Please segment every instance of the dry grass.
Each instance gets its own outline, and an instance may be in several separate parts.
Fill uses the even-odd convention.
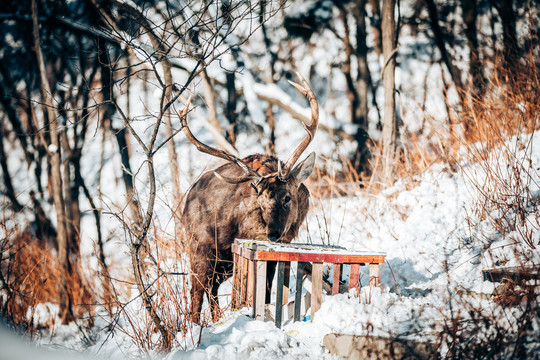
[[[189,257],[188,249],[167,235],[161,235],[154,232],[151,244],[151,260],[147,261],[145,286],[151,297],[152,303],[164,327],[173,340],[173,347],[182,349],[191,348],[197,345],[200,340],[200,334],[203,328],[208,326],[210,322],[210,315],[206,313],[201,314],[201,327],[197,326],[191,322],[190,306]],[[116,312],[112,317],[111,325],[118,331],[129,337],[139,350],[144,352],[161,350],[163,344],[156,327],[140,300],[140,295],[136,296],[122,297],[129,299],[123,302],[118,298]],[[120,317],[125,321],[117,321]],[[126,293],[130,290],[126,288]],[[133,288],[134,284],[129,287]]]
[[[522,61],[523,71],[516,73],[508,73],[505,69],[497,68],[490,78],[488,91],[482,99],[469,96],[469,105],[463,115],[462,148],[454,156],[456,163],[476,163],[478,168],[461,168],[478,194],[476,207],[472,219],[477,222],[487,219],[503,237],[509,236],[518,243],[534,250],[538,245],[532,235],[540,230],[540,197],[534,189],[539,187],[539,170],[535,169],[531,160],[533,151],[532,146],[535,131],[540,129],[540,75],[532,54]]]
[[[533,167],[532,159],[534,132],[540,129],[540,78],[535,58],[531,55],[522,59],[520,72],[511,72],[492,64],[487,65],[492,71],[485,94],[481,98],[469,93],[465,93],[468,103],[459,115],[462,120],[449,138],[449,159],[466,177],[476,196],[476,203],[467,219],[473,243],[463,245],[484,249],[482,256],[491,259],[496,267],[505,267],[511,260],[523,272],[537,270],[538,264],[531,266],[530,250],[536,249],[540,245],[534,235],[540,231],[540,195],[535,189],[539,188],[539,171]],[[538,326],[540,317],[540,304],[538,296],[538,282],[534,285],[505,280],[497,289],[488,308],[458,289],[456,293],[448,292],[457,306],[443,321],[443,330],[439,336],[439,349],[446,349],[445,357],[450,359],[473,358],[533,358],[538,356],[539,345],[535,338],[535,330]],[[505,245],[496,250],[490,247],[498,239],[505,239]]]
[[[536,189],[540,188],[540,169],[534,167],[532,162],[534,137],[540,128],[540,75],[537,60],[532,53],[521,59],[519,71],[510,71],[495,64],[485,64],[490,73],[484,94],[480,97],[473,93],[462,90],[466,103],[448,117],[453,119],[446,129],[438,129],[429,140],[423,135],[407,133],[400,137],[396,164],[397,176],[411,186],[415,186],[415,177],[438,160],[446,163],[451,171],[462,171],[476,196],[476,203],[467,219],[474,243],[462,244],[484,250],[482,256],[491,258],[495,266],[504,266],[511,261],[518,263],[522,275],[537,278],[536,283],[504,280],[492,296],[484,294],[493,301],[483,302],[463,289],[448,289],[450,312],[445,308],[440,330],[433,349],[433,356],[451,359],[537,358],[540,350],[536,334],[540,321],[540,300],[538,294],[538,264],[531,265],[531,259],[527,254],[540,247],[538,235],[540,228],[540,195]],[[367,177],[356,173],[353,167],[344,163],[340,172],[318,170],[315,182],[325,182],[324,192],[316,188],[315,196],[321,198],[345,195],[352,196],[359,191],[375,193],[388,186],[381,181],[381,144],[372,146],[371,175]],[[510,241],[503,251],[489,251],[492,242],[503,238]]]
[[[48,318],[43,321],[36,317],[37,305],[46,303],[59,304],[60,294],[60,274],[65,271],[57,260],[56,251],[46,244],[23,232],[18,232],[11,235],[5,231],[6,236],[1,240],[0,251],[2,258],[0,269],[2,279],[3,295],[0,299],[1,313],[6,322],[29,333],[41,328],[53,329],[55,318]],[[91,304],[95,302],[91,288],[82,270],[78,264],[72,264],[71,269],[67,272],[68,292],[72,306],[73,316],[78,319],[87,318],[91,308]]]

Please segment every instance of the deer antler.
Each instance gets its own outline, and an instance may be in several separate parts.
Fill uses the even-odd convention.
[[[311,124],[308,125],[302,121],[302,124],[307,133],[307,135],[291,155],[287,161],[284,167],[280,172],[280,177],[286,180],[292,168],[298,159],[305,150],[312,140],[318,127],[319,117],[318,103],[314,94],[311,88],[305,79],[297,72],[297,75],[303,85],[290,81],[288,82],[295,87],[299,91],[307,97],[310,103],[311,111]]]
[[[238,180],[233,180],[240,182],[246,181],[249,179],[260,179],[261,177],[257,172],[252,169],[239,158],[225,151],[211,147],[199,141],[190,130],[186,120],[192,97],[192,95],[190,95],[183,110],[178,113],[181,121],[183,131],[189,141],[195,145],[198,150],[204,153],[227,160],[234,163],[243,170],[246,176]],[[220,178],[229,180],[230,181],[234,181],[221,175]]]

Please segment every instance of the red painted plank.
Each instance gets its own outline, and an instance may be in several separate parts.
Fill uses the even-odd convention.
[[[256,260],[276,261],[289,261],[312,262],[337,263],[385,263],[385,255],[357,255],[335,254],[306,253],[294,252],[279,252],[258,251],[253,252]]]
[[[351,289],[357,286],[358,285],[359,275],[359,264],[352,264],[350,269],[349,284],[349,289]]]
[[[342,265],[340,264],[334,264],[333,273],[333,278],[332,295],[335,295],[339,293],[339,284],[341,276],[341,269]]]
[[[321,252],[303,252],[293,251],[289,252],[283,251],[256,250],[247,248],[237,244],[232,244],[232,251],[242,257],[252,260],[279,261],[290,261],[313,262],[340,263],[359,263],[385,263],[385,255],[377,254],[340,254]]]

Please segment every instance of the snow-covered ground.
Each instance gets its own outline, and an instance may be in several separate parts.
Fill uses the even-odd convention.
[[[444,322],[456,316],[456,309],[465,320],[470,307],[485,313],[501,315],[499,324],[512,328],[515,324],[508,311],[517,317],[524,309],[523,303],[509,310],[495,304],[490,298],[495,284],[482,280],[482,269],[494,267],[502,251],[506,255],[507,265],[538,264],[540,259],[539,251],[517,242],[511,231],[503,237],[487,219],[475,219],[473,215],[482,197],[476,186],[482,177],[482,164],[464,161],[456,173],[443,163],[436,163],[418,177],[399,181],[392,187],[376,195],[358,191],[356,195],[323,200],[314,199],[307,223],[297,241],[338,245],[357,250],[385,251],[387,261],[381,270],[381,289],[367,287],[368,277],[361,268],[361,289],[359,295],[353,292],[334,296],[324,295],[322,306],[313,321],[285,322],[281,330],[270,321],[264,322],[252,320],[248,308],[233,312],[227,311],[221,320],[202,329],[194,325],[185,337],[178,333],[176,349],[167,355],[152,353],[146,355],[168,359],[212,359],[216,358],[267,359],[333,358],[322,346],[323,335],[333,333],[395,337],[434,342],[442,330]],[[138,347],[124,330],[107,331],[110,319],[98,318],[94,331],[90,335],[94,340],[91,345],[83,343],[76,326],[57,326],[52,335],[42,337],[39,343],[48,347],[85,350],[96,355],[106,357],[135,357],[140,355]],[[524,141],[531,144],[516,156],[530,159],[529,191],[537,197],[540,193],[540,138],[538,132],[527,136],[515,137],[508,142]],[[138,317],[142,324],[146,315],[141,304],[135,300],[130,304],[132,321]],[[538,214],[533,213],[528,220],[536,245],[539,239]],[[540,329],[537,317],[532,323],[533,333],[539,335]],[[222,286],[221,293],[230,293],[230,281]],[[526,259],[513,254],[528,254]],[[305,288],[310,289],[309,281],[305,281]],[[117,319],[121,324],[126,319]]]
[[[330,243],[353,249],[367,249],[387,252],[387,263],[383,266],[381,290],[367,287],[368,275],[363,276],[360,297],[353,293],[326,297],[313,322],[287,322],[280,331],[270,322],[264,323],[250,319],[248,310],[227,314],[222,321],[204,330],[198,348],[187,352],[179,350],[168,356],[167,359],[214,358],[221,356],[228,358],[325,358],[329,356],[321,345],[324,334],[334,333],[399,337],[434,342],[446,319],[450,319],[456,309],[467,312],[469,306],[484,311],[487,317],[491,314],[504,314],[506,310],[489,299],[494,289],[493,283],[482,280],[482,270],[494,267],[496,251],[504,251],[509,259],[508,265],[538,264],[540,260],[539,252],[512,240],[511,234],[503,238],[486,220],[473,225],[471,215],[480,195],[473,183],[464,176],[464,172],[476,172],[478,164],[470,163],[460,172],[454,173],[442,164],[436,164],[418,178],[399,182],[391,188],[375,196],[360,193],[356,196],[326,200],[314,204],[308,221],[309,235],[305,230],[299,237],[299,242]],[[540,144],[539,134],[534,134],[531,150],[531,174],[535,174],[530,190],[539,196]],[[483,235],[493,239],[488,246],[480,239],[471,243],[471,227],[483,227]],[[537,245],[540,234],[537,214],[532,214],[530,219]],[[509,316],[498,320],[510,327],[515,326]],[[512,257],[513,252],[529,254],[527,260]],[[540,326],[537,319],[533,323],[534,333],[539,334]],[[512,310],[519,313],[524,306]]]

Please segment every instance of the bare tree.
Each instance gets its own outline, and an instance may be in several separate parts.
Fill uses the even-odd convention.
[[[482,67],[480,50],[478,40],[478,33],[476,24],[478,17],[478,10],[477,8],[478,4],[476,0],[462,0],[460,4],[462,9],[465,28],[465,33],[469,50],[469,69],[471,89],[476,89],[477,96],[482,97],[485,90],[485,84],[484,73]]]
[[[389,184],[393,182],[395,178],[396,145],[397,131],[395,108],[395,80],[394,76],[395,70],[395,56],[397,52],[396,41],[396,34],[394,12],[396,2],[393,0],[383,0],[382,10],[383,54],[384,64],[382,73],[384,84],[384,100],[385,98],[382,138],[383,148],[382,156],[383,172],[384,181]]]
[[[51,164],[51,180],[57,223],[57,233],[58,255],[60,263],[64,270],[61,274],[60,285],[60,316],[63,322],[67,323],[73,320],[73,314],[70,302],[66,273],[69,269],[68,235],[65,221],[66,215],[64,206],[62,176],[61,171],[60,146],[58,129],[59,127],[58,120],[59,118],[55,111],[55,105],[53,101],[52,94],[49,84],[40,42],[38,17],[37,6],[37,0],[32,0],[32,19],[34,43],[34,50],[36,54],[39,70],[41,89],[41,94],[49,123],[50,131],[51,129],[50,143],[48,147],[48,153]]]
[[[17,199],[17,197],[12,183],[11,178],[10,172],[8,167],[7,158],[4,145],[4,133],[3,135],[4,129],[0,124],[0,164],[2,171],[2,176],[4,181],[5,187],[5,194],[8,198],[12,207],[13,211],[17,212],[22,210],[22,206]]]
[[[167,3],[167,12],[161,12],[156,8],[151,8],[162,20],[158,25],[142,14],[141,10],[135,5],[113,1],[112,6],[135,26],[141,30],[134,36],[123,30],[123,23],[99,2],[93,2],[103,21],[103,31],[127,47],[130,58],[135,61],[142,56],[146,61],[133,67],[134,72],[143,71],[151,76],[154,82],[148,84],[160,90],[161,94],[157,103],[157,108],[149,108],[145,116],[145,132],[137,130],[137,120],[128,116],[111,92],[108,96],[108,103],[114,106],[115,113],[121,116],[125,127],[136,141],[136,145],[144,155],[144,162],[147,171],[148,197],[143,208],[136,191],[131,194],[141,214],[140,223],[137,227],[126,226],[130,239],[129,244],[136,283],[145,308],[156,329],[160,332],[163,348],[170,349],[172,345],[173,331],[164,321],[150,294],[152,279],[161,275],[159,269],[153,274],[148,272],[148,258],[151,240],[150,232],[154,215],[156,196],[156,173],[154,159],[156,154],[162,147],[167,146],[169,150],[169,164],[178,170],[172,171],[173,183],[180,179],[173,138],[181,129],[174,129],[170,116],[170,112],[189,85],[200,75],[205,83],[207,108],[214,109],[212,119],[216,128],[219,124],[215,110],[211,80],[205,73],[207,66],[231,48],[245,41],[247,37],[237,37],[237,41],[231,43],[229,36],[241,21],[250,21],[249,15],[257,11],[257,4],[235,4],[233,8],[226,8],[226,13],[220,12],[200,11],[199,6],[206,7],[209,3],[195,1],[184,5]],[[175,209],[181,203],[181,198],[179,185],[173,185],[173,211],[176,239],[180,238],[180,226]],[[171,70],[173,66],[185,71],[186,77],[181,85],[174,81]],[[195,63],[187,69],[180,65],[178,61],[186,57],[193,59]],[[122,73],[109,65],[110,76],[113,80]],[[183,21],[179,27],[172,13],[180,13]],[[163,126],[165,130],[165,138],[160,136]],[[244,35],[248,37],[254,29]],[[190,37],[186,34],[197,34]]]
[[[494,0],[489,0],[492,6],[496,9],[501,21],[503,29],[503,50],[505,65],[514,71],[518,69],[515,67],[519,64],[518,59],[520,48],[516,29],[517,23],[516,14],[514,10],[514,1]]]

